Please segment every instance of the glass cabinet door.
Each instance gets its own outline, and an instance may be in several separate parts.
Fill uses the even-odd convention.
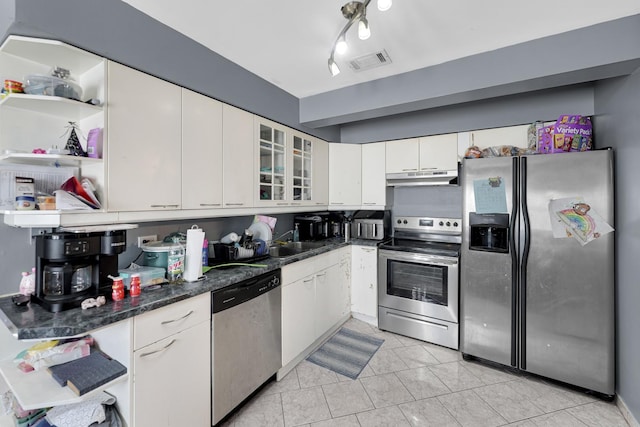
[[[259,174],[260,178],[259,183],[259,199],[262,201],[284,201],[286,198],[285,183],[286,161],[286,136],[284,131],[262,123],[261,122],[259,130],[259,141],[260,151],[259,155],[260,167]]]
[[[302,137],[293,135],[293,174],[292,178],[293,202],[312,201],[312,141]]]

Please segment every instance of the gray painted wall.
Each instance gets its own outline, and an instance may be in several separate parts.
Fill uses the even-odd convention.
[[[595,95],[596,115],[594,125],[596,141],[604,141],[615,149],[616,175],[616,245],[617,277],[617,384],[618,394],[635,416],[636,420],[640,420],[640,364],[638,360],[640,353],[640,342],[637,329],[640,322],[640,311],[637,306],[640,301],[640,286],[638,286],[638,254],[640,254],[640,198],[638,198],[638,182],[640,182],[640,170],[638,163],[640,156],[640,70],[629,77],[600,83],[596,87]]]
[[[429,186],[425,187],[395,187],[392,210],[394,215],[403,216],[419,216],[453,218],[462,218],[462,187],[458,186]]]
[[[127,244],[125,252],[119,256],[119,268],[125,268],[132,262],[138,258],[142,251],[137,247],[137,237],[146,235],[155,234],[161,239],[172,232],[184,232],[194,224],[196,224],[205,231],[207,239],[214,241],[219,239],[229,232],[233,231],[240,234],[252,224],[253,216],[234,217],[146,223],[139,224],[139,228],[127,231]],[[27,229],[19,229],[0,225],[0,277],[0,295],[13,294],[18,292],[22,271],[30,271],[35,264],[35,244],[32,244],[31,232]],[[293,228],[293,214],[272,215],[277,218],[277,222],[274,235],[276,237]],[[34,230],[35,235],[41,230]],[[141,258],[136,262],[141,263]]]
[[[444,107],[356,122],[342,125],[341,130],[341,142],[357,143],[388,140],[499,127],[526,124],[538,120],[553,120],[569,111],[575,114],[590,115],[594,114],[593,95],[593,88],[591,84],[582,84],[556,89],[526,93],[521,95],[514,95],[452,106]]]
[[[300,116],[302,122],[314,127],[346,123],[479,100],[598,80],[617,76],[628,75],[640,66],[640,15],[628,17],[463,58],[401,74],[303,98],[300,102]]]

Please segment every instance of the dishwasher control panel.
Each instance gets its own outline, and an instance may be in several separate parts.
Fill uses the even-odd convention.
[[[255,298],[280,286],[281,280],[281,271],[278,269],[259,276],[236,283],[212,292],[212,313],[216,313],[233,307]]]

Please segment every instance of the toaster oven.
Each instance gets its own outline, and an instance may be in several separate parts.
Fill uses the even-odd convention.
[[[354,213],[351,228],[351,237],[354,238],[374,240],[382,240],[388,236],[388,231],[390,223],[390,218],[389,211],[360,210]]]

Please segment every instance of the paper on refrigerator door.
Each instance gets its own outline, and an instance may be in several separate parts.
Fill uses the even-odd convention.
[[[549,202],[549,212],[553,235],[556,238],[573,237],[583,246],[592,241],[615,230],[591,207],[591,206],[583,197],[578,196],[568,198],[554,199]]]
[[[185,259],[185,267],[183,275],[184,280],[188,282],[197,281],[202,275],[202,251],[205,234],[203,230],[199,228],[193,228],[197,226],[193,226],[191,229],[187,230],[186,252]]]
[[[477,214],[494,213],[507,213],[506,191],[503,178],[498,176],[481,179],[473,180],[475,206]]]

